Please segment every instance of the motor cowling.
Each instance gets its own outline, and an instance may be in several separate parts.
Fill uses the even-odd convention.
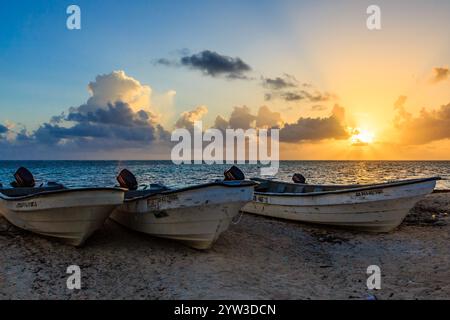
[[[235,180],[239,181],[240,180],[245,180],[245,176],[243,172],[237,167],[236,166],[232,166],[232,167],[224,172],[225,180],[226,181],[230,181]]]
[[[129,170],[125,169],[123,169],[119,174],[117,177],[117,180],[120,186],[120,187],[131,190],[137,190],[138,186],[137,180],[135,176]]]
[[[35,186],[35,180],[31,172],[27,169],[23,167],[21,167],[15,172],[14,176],[15,180],[12,184],[13,187],[29,187],[31,188]]]
[[[292,178],[292,181],[295,183],[305,184],[306,183],[306,179],[303,175],[299,173],[295,173]]]

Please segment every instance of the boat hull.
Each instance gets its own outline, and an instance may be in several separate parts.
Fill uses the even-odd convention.
[[[70,245],[79,246],[83,245],[87,238],[103,225],[104,222],[115,208],[123,202],[124,194],[123,190],[84,190],[71,190],[41,194],[37,194],[31,197],[15,200],[0,199],[0,210],[5,218],[12,224],[20,228],[42,235],[56,238]]]
[[[209,249],[223,232],[227,230],[231,222],[239,213],[241,208],[252,199],[253,191],[253,185],[240,187],[210,186],[193,190],[188,190],[166,194],[161,194],[145,199],[127,201],[112,213],[111,218],[124,226],[134,230],[158,237],[176,240],[196,249]]]
[[[371,232],[390,232],[400,225],[412,207],[425,196],[433,191],[436,181],[431,180],[401,185],[389,185],[373,188],[367,187],[363,190],[351,189],[334,193],[325,192],[317,195],[306,195],[296,196],[291,194],[287,195],[279,194],[279,195],[260,193],[255,192],[254,201],[246,205],[242,210],[249,213],[309,223],[342,227]]]

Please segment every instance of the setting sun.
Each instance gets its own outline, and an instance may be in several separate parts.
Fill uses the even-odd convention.
[[[374,139],[374,134],[368,130],[362,129],[356,128],[358,129],[354,129],[354,131],[350,139],[352,145],[367,145],[373,143]]]

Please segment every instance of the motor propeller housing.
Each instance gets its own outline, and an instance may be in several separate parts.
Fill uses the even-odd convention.
[[[306,179],[303,175],[299,173],[295,173],[292,178],[292,181],[295,183],[305,184],[306,183]]]
[[[24,167],[20,167],[15,173],[14,175],[15,181],[10,184],[14,187],[31,187],[31,188],[35,186],[35,180],[32,174],[29,170]]]
[[[119,182],[120,187],[130,190],[137,190],[138,186],[138,183],[136,178],[131,171],[127,170],[128,169],[123,169],[119,174],[117,177],[117,181]]]
[[[245,176],[243,172],[237,167],[233,165],[232,167],[224,172],[225,180],[225,181],[240,180],[245,180]]]

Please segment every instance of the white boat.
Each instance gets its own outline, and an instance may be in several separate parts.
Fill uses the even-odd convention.
[[[364,185],[315,185],[292,183],[260,179],[253,179],[261,183],[255,188],[254,201],[246,205],[242,210],[246,212],[266,216],[310,223],[343,227],[372,232],[389,232],[399,226],[415,203],[433,191],[438,177],[414,179],[384,183]]]
[[[66,243],[80,247],[90,235],[102,226],[104,222],[115,208],[124,202],[124,190],[116,188],[90,188],[68,189],[61,185],[54,184],[46,187],[25,187],[0,189],[0,213],[12,224],[18,227],[41,235],[53,237],[60,239]]]
[[[231,222],[239,213],[241,208],[253,198],[254,181],[220,181],[172,190],[162,186],[154,186],[147,190],[138,190],[126,192],[124,204],[120,206],[112,213],[111,218],[125,227],[154,236],[176,240],[196,249],[209,249],[222,233],[227,230]]]

